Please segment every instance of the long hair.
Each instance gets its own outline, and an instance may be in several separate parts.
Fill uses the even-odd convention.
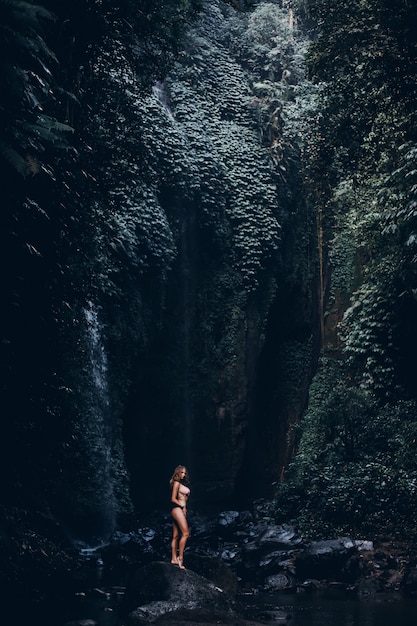
[[[189,476],[187,468],[183,465],[178,465],[175,469],[173,474],[170,480],[170,484],[171,488],[172,486],[175,481],[182,482],[182,481],[188,483],[189,481]],[[183,469],[185,471],[185,475],[183,479],[181,479],[180,474],[180,473]]]

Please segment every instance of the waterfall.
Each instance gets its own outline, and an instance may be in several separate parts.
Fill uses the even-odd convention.
[[[101,337],[101,331],[97,307],[95,306],[93,302],[89,301],[84,309],[84,314],[87,325],[87,337],[90,354],[91,372],[93,383],[96,390],[98,403],[104,408],[110,405],[109,399],[108,380],[107,376],[108,372],[108,368],[107,355]]]
[[[89,470],[88,483],[85,487],[86,496],[91,492],[91,509],[92,523],[97,525],[96,534],[101,537],[110,535],[114,530],[116,525],[116,503],[114,491],[113,460],[113,453],[115,434],[111,408],[109,384],[108,360],[103,338],[103,330],[98,307],[90,300],[83,310],[85,320],[86,344],[87,351],[86,358],[84,401],[84,415],[79,418],[83,420],[84,432],[84,449],[88,457],[85,461]]]
[[[153,93],[156,98],[160,103],[170,119],[174,121],[174,117],[169,105],[168,96],[166,92],[165,84],[159,81],[157,81],[154,85],[152,89]]]

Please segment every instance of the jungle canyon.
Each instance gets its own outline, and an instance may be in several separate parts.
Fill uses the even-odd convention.
[[[2,65],[0,157],[3,171],[1,246],[3,279],[2,338],[3,435],[1,439],[2,500],[4,509],[33,510],[59,522],[73,541],[101,541],[146,509],[167,506],[170,474],[177,463],[187,464],[193,480],[193,507],[245,507],[252,499],[269,498],[274,520],[295,522],[303,532],[331,536],[344,532],[391,533],[415,530],[417,413],[413,361],[417,342],[415,244],[415,160],[416,36],[411,26],[417,9],[405,0],[333,2],[328,0],[211,2],[195,0],[132,1],[79,0],[63,5],[53,0],[38,3],[0,0]]]

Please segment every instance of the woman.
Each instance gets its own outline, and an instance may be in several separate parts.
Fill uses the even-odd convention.
[[[170,480],[170,484],[172,489],[171,494],[171,503],[172,507],[171,512],[173,519],[173,532],[171,544],[172,553],[171,558],[171,563],[177,565],[182,569],[186,569],[183,564],[185,546],[189,535],[189,529],[186,516],[187,514],[187,501],[190,494],[190,489],[187,485],[189,481],[188,473],[185,466],[181,465],[175,468],[172,478]]]

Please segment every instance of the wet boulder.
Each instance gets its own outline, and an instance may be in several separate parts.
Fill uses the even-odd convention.
[[[278,573],[269,576],[265,579],[263,587],[265,591],[273,592],[282,590],[287,589],[292,586],[292,582],[289,576],[283,572]]]
[[[239,519],[240,515],[239,511],[230,510],[224,511],[219,514],[218,524],[224,528],[229,527],[234,527]]]
[[[284,569],[291,571],[293,563],[293,556],[303,549],[303,541],[292,526],[283,524],[284,525],[268,525],[264,527],[260,527],[258,533],[244,544],[242,550],[242,562],[239,571],[239,575],[246,581],[251,579],[255,582],[259,583],[269,574],[274,574]]]
[[[237,594],[238,588],[238,579],[231,569],[222,558],[196,554],[189,552],[187,555],[187,560],[186,564],[187,568],[209,580],[226,592],[233,596]]]
[[[284,523],[283,525],[269,525],[260,535],[257,539],[257,546],[265,553],[274,550],[288,550],[300,545],[302,543],[302,539],[293,527]]]
[[[153,562],[146,565],[136,572],[126,590],[124,612],[127,616],[128,623],[133,626],[153,623],[163,618],[201,621],[205,618],[214,619],[229,619],[236,615],[236,604],[232,596],[211,581],[189,569],[183,570],[172,564],[163,562]]]

